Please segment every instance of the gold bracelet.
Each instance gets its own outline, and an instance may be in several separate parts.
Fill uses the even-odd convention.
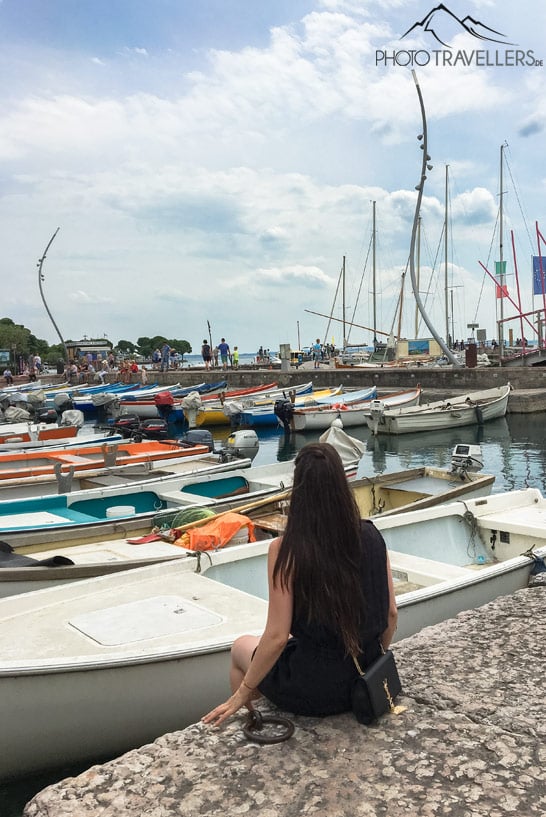
[[[255,691],[256,689],[256,687],[252,687],[248,685],[243,677],[242,684],[250,691]]]

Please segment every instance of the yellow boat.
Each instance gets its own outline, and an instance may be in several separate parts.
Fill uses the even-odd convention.
[[[224,411],[223,405],[219,402],[211,406],[205,405],[197,413],[196,426],[206,426],[230,425],[230,417]],[[298,396],[295,398],[294,405],[299,408],[314,405],[317,399],[336,395],[342,393],[342,385],[334,388],[329,388],[313,391],[312,393]],[[267,408],[268,404],[273,412],[274,400],[263,398],[257,398],[250,401],[244,400],[245,408],[250,406]]]

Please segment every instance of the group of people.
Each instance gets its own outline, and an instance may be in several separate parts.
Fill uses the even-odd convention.
[[[160,348],[156,348],[152,354],[152,368],[155,370],[166,371],[179,368],[183,361],[183,355],[166,342]]]
[[[238,368],[239,364],[239,351],[236,345],[232,352],[229,345],[222,336],[220,343],[213,348],[208,340],[204,338],[201,350],[201,355],[206,369],[217,368],[219,364],[219,359],[224,370],[228,368],[228,363],[234,368]]]
[[[68,382],[73,384],[80,383],[103,382],[108,374],[116,368],[116,360],[112,351],[106,357],[99,352],[95,357],[89,352],[82,357],[68,361],[65,367],[65,377]]]

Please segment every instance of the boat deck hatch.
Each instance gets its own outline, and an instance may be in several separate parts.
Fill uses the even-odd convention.
[[[104,646],[117,646],[129,643],[185,633],[222,623],[222,617],[179,596],[157,596],[102,609],[76,616],[69,620],[68,624],[89,638]]]

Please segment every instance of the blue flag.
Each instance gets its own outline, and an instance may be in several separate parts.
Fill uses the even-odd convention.
[[[545,286],[546,278],[546,257],[533,256],[533,295],[540,295],[544,294],[546,290]],[[542,275],[541,272],[541,260],[542,262]]]

